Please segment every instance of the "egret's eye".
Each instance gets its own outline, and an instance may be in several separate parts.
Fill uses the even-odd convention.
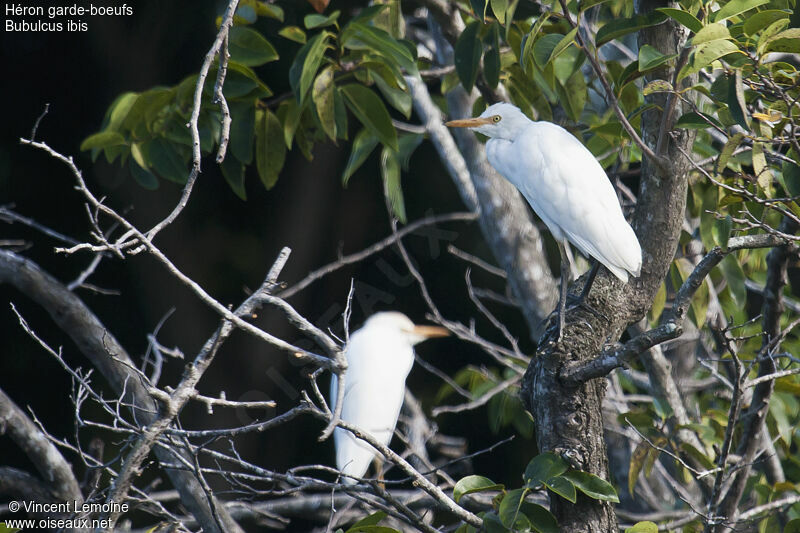
[[[491,121],[494,123],[497,123],[501,121],[502,117],[499,115],[495,115],[491,117]]]

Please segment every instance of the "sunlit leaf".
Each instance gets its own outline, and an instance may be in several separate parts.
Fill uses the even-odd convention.
[[[336,140],[336,127],[334,101],[334,77],[335,71],[332,66],[328,66],[321,71],[314,82],[312,90],[312,100],[314,104],[323,129],[331,140]]]
[[[329,47],[328,40],[332,34],[326,31],[317,34],[310,40],[299,50],[289,71],[289,81],[296,99],[298,103],[303,103],[321,64],[325,53]]]
[[[730,0],[718,11],[713,16],[714,22],[721,22],[739,14],[767,3],[770,0]]]
[[[99,148],[104,148],[112,146],[125,145],[126,143],[124,137],[119,133],[115,131],[105,131],[93,134],[83,140],[80,146],[80,150],[83,151]]]
[[[615,503],[619,503],[619,499],[616,491],[609,482],[593,474],[580,471],[567,471],[561,475],[569,480],[582,492],[591,498],[604,501],[609,501]]]
[[[477,475],[470,475],[459,480],[453,488],[453,497],[457,504],[463,496],[469,494],[477,492],[495,490],[504,490],[504,485],[495,483],[491,480],[485,477]]]
[[[691,40],[691,44],[695,46],[707,42],[719,39],[727,39],[731,37],[729,30],[724,24],[720,23],[705,25],[701,30],[699,30]]]
[[[703,28],[702,22],[689,12],[674,8],[657,8],[656,10],[668,16],[684,26],[693,32],[697,33],[699,31]]]
[[[751,36],[772,24],[779,19],[790,17],[790,13],[786,11],[772,9],[774,10],[767,10],[752,14],[745,19],[743,28],[746,35]]]
[[[305,33],[302,29],[297,26],[285,26],[278,31],[278,35],[279,35],[285,38],[301,44],[305,44],[307,39]]]
[[[304,26],[309,30],[330,26],[335,24],[340,14],[338,10],[327,16],[315,13],[309,14],[304,17]]]
[[[625,533],[658,533],[658,526],[654,522],[648,521],[641,521],[643,522],[638,522],[631,527],[625,529]]]

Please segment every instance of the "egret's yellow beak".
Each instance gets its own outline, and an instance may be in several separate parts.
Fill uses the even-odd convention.
[[[436,326],[417,325],[416,324],[412,330],[412,334],[425,338],[445,337],[450,335],[450,331],[445,328]]]
[[[476,117],[475,118],[463,119],[449,121],[445,123],[445,126],[451,127],[466,128],[477,127],[483,125],[491,124],[492,122],[490,118]]]

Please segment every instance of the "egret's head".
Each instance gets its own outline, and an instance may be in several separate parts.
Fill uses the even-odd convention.
[[[377,313],[371,316],[364,325],[364,329],[373,328],[385,331],[387,335],[400,335],[412,345],[416,344],[429,338],[449,336],[450,332],[444,328],[435,326],[415,325],[404,313],[393,312],[383,312]]]
[[[451,121],[444,124],[449,127],[465,127],[481,133],[491,138],[499,138],[509,140],[515,139],[519,132],[531,122],[517,107],[511,104],[502,102],[491,105],[478,117]]]

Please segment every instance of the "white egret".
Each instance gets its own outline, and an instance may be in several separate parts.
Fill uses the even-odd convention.
[[[442,327],[416,325],[406,316],[399,312],[380,312],[370,317],[362,327],[351,335],[345,350],[348,365],[341,415],[341,419],[368,433],[387,446],[392,438],[395,426],[404,400],[405,382],[414,362],[414,345],[429,338],[446,336],[450,333]],[[334,431],[337,467],[344,475],[362,478],[369,466],[379,453],[370,444],[355,437],[351,432],[337,427]],[[331,409],[335,408],[337,393],[337,381],[333,378],[330,391]],[[357,483],[351,477],[344,477],[343,482],[350,484]]]
[[[559,303],[559,339],[563,331],[567,284],[569,275],[565,246],[568,241],[584,254],[597,260],[623,282],[628,282],[629,273],[639,277],[642,264],[642,254],[639,242],[633,230],[624,217],[613,187],[603,169],[588,149],[574,136],[558,125],[544,121],[533,122],[515,106],[507,103],[498,103],[489,107],[478,117],[447,122],[448,127],[465,127],[489,136],[486,151],[489,163],[520,191],[551,232],[557,242],[561,256],[561,287]],[[596,273],[596,263],[583,290],[582,298],[587,294]]]

